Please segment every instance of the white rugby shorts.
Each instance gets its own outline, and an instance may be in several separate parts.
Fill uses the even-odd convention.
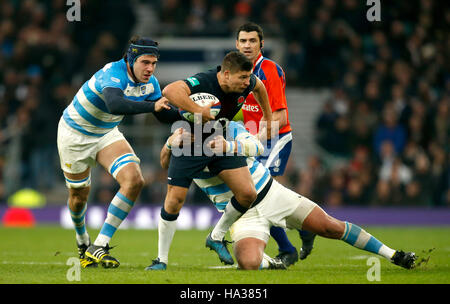
[[[270,226],[276,226],[291,229],[301,229],[304,220],[310,213],[317,204],[312,201],[285,187],[273,179],[271,187],[263,200],[258,204],[250,209],[238,220],[230,227],[230,234],[233,241],[236,242],[244,238],[250,237],[259,239],[267,243],[270,236]]]
[[[59,122],[57,136],[57,143],[61,169],[65,172],[73,174],[83,173],[88,167],[96,167],[96,157],[98,152],[107,146],[119,140],[126,140],[122,133],[116,127],[102,137],[96,137],[85,135],[75,130],[66,124],[62,117]]]

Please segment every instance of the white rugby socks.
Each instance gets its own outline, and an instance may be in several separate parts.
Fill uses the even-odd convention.
[[[236,222],[242,215],[245,211],[244,212],[237,210],[232,202],[231,202],[226,205],[225,211],[215,226],[212,232],[211,233],[211,239],[221,241],[225,236],[227,232],[234,222]]]
[[[176,231],[176,220],[179,214],[170,214],[165,211],[163,207],[161,210],[158,226],[158,256],[159,260],[163,263],[168,264],[168,256],[172,240]]]

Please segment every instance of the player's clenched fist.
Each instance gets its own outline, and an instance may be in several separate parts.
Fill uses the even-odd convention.
[[[182,128],[178,128],[169,138],[167,143],[172,147],[182,147],[184,142],[185,143],[189,143],[193,141],[194,139],[193,135],[189,132]]]
[[[214,137],[214,139],[207,143],[207,146],[215,153],[223,153],[227,152],[227,147],[228,143],[222,135]]]

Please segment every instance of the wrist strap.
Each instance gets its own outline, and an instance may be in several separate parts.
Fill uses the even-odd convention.
[[[172,147],[169,142],[169,139],[167,139],[166,144],[165,144],[168,149],[171,150],[172,150]]]
[[[227,141],[226,144],[226,152],[229,153],[234,153],[235,147],[235,141]]]

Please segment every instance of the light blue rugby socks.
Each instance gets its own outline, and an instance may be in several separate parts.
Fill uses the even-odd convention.
[[[97,238],[94,243],[95,246],[99,246],[103,247],[107,245],[114,234],[120,225],[125,219],[135,203],[129,199],[119,192],[117,193],[111,202],[107,212],[107,216],[99,234]]]
[[[340,239],[357,248],[377,254],[378,254],[390,260],[396,251],[386,246],[377,239],[363,229],[356,225],[345,221],[345,230],[343,235]]]
[[[76,232],[76,239],[78,244],[80,245],[82,244],[89,245],[89,236],[86,230],[85,221],[85,217],[87,208],[87,204],[85,204],[84,208],[80,211],[73,211],[70,207],[69,202],[67,202],[68,210],[69,208],[71,218]]]

